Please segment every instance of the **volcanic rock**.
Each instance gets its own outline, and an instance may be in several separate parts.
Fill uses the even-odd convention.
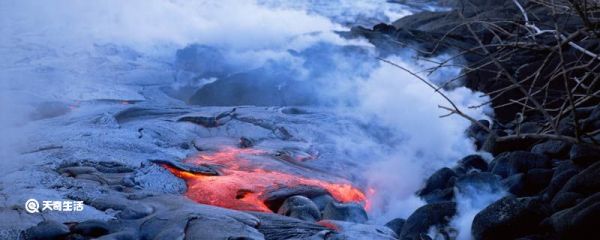
[[[524,186],[524,175],[526,175],[522,173],[518,173],[508,177],[502,180],[502,184],[507,190],[509,192],[515,195],[519,196],[519,195],[523,190]]]
[[[241,239],[264,239],[264,237],[256,228],[259,224],[259,220],[250,214],[196,203],[177,195],[163,195],[159,196],[146,198],[140,201],[157,209],[155,213],[143,219],[139,224],[139,229],[140,239]]]
[[[149,215],[153,212],[153,209],[149,207],[141,205],[132,205],[124,209],[115,216],[119,217],[121,219],[139,219],[145,217]]]
[[[219,172],[210,166],[206,165],[192,165],[184,163],[174,161],[157,159],[151,159],[150,162],[157,164],[165,164],[176,169],[192,173],[195,173],[210,176],[218,176]]]
[[[188,113],[188,111],[184,111],[179,109],[151,108],[131,107],[117,113],[114,116],[118,123],[119,124],[123,124],[128,122],[147,119],[155,117],[161,117],[177,116]]]
[[[314,203],[309,199],[303,196],[298,195],[287,198],[282,205],[279,209],[277,213],[286,216],[296,218],[302,220],[313,222],[320,220],[321,215],[318,208],[315,203]]]
[[[485,190],[488,192],[497,192],[501,191],[502,187],[500,183],[500,178],[496,175],[486,172],[475,172],[464,175],[458,178],[455,185],[458,190],[463,193],[470,193],[476,190]]]
[[[87,180],[92,182],[96,182],[98,184],[104,185],[108,185],[108,181],[102,177],[97,174],[80,174],[75,177],[76,179]]]
[[[132,168],[120,163],[111,161],[106,161],[104,162],[98,162],[97,164],[88,162],[88,164],[94,164],[94,167],[99,171],[103,173],[128,173],[133,171],[133,169]]]
[[[106,222],[95,220],[87,220],[89,221],[84,221],[76,224],[71,230],[73,233],[77,233],[82,235],[84,236],[93,237],[97,237],[108,234],[110,231],[110,227]]]
[[[327,194],[323,194],[315,197],[309,198],[311,199],[313,203],[315,203],[319,210],[321,213],[330,202],[334,202],[335,200],[331,195]]]
[[[302,60],[302,66],[307,74],[299,73],[296,65],[283,61],[270,61],[254,69],[225,76],[203,86],[192,95],[188,101],[191,104],[207,106],[242,106],[246,105],[263,106],[299,106],[316,105],[329,100],[326,96],[315,94],[319,87],[330,83],[326,75],[330,72],[330,67],[334,67],[339,58],[353,58],[357,61],[351,61],[348,68],[357,69],[370,61],[366,60],[372,57],[364,48],[353,46],[343,46],[322,42],[298,51],[289,50],[289,53]]]
[[[396,30],[385,26],[369,29],[356,27],[351,30],[352,34],[364,37],[384,52],[396,53],[399,45],[404,46],[408,45],[415,46],[420,49],[423,55],[428,56],[447,52],[449,48],[459,52],[466,51],[462,55],[470,67],[478,67],[478,70],[467,72],[464,81],[467,87],[474,90],[488,93],[509,87],[512,83],[503,77],[498,77],[498,67],[491,64],[487,66],[480,66],[482,61],[487,61],[488,55],[472,50],[482,44],[486,45],[504,42],[516,42],[520,40],[512,36],[521,36],[523,29],[514,26],[514,21],[521,22],[523,18],[519,8],[511,1],[471,0],[450,0],[448,6],[454,6],[450,11],[424,11],[401,18],[392,24]],[[540,76],[548,76],[561,62],[557,56],[546,61],[542,58],[538,49],[520,49],[516,53],[512,52],[502,64],[507,71],[518,79],[525,79],[545,64],[546,69],[541,69]],[[556,23],[560,32],[575,32],[585,24],[580,19],[571,17],[567,14],[556,14],[551,10],[543,5],[529,0],[521,3],[526,10],[530,21],[538,26],[552,26]],[[513,99],[521,99],[524,94],[517,89],[509,89],[503,92],[502,97],[492,99],[492,107],[503,106],[495,109],[495,120],[501,123],[512,121],[521,110],[522,106],[516,104],[506,105]],[[511,141],[504,150],[492,151],[493,155],[505,151],[526,150],[534,143],[527,139]],[[496,27],[510,34],[499,35],[489,29],[485,22],[494,22]],[[577,52],[567,48],[564,52],[567,59],[577,58]],[[552,40],[550,35],[538,37],[538,41],[541,45]],[[487,48],[493,53],[505,53],[506,49],[502,48]],[[598,44],[590,44],[588,47],[598,52]],[[551,94],[550,99],[560,101]],[[546,82],[533,82],[540,85]],[[579,40],[583,45],[586,40]]]
[[[554,171],[550,169],[534,169],[526,173],[521,173],[513,175],[503,180],[502,182],[509,192],[519,197],[535,195],[547,187],[551,180],[554,173]]]
[[[304,185],[298,185],[300,186],[281,188],[277,190],[269,192],[264,202],[269,208],[275,212],[277,211],[286,199],[292,196],[299,195],[304,196],[308,198],[311,198],[324,195],[328,195],[327,191],[322,188]]]
[[[60,239],[65,236],[70,232],[68,227],[66,225],[50,220],[45,220],[32,227],[25,230],[23,235],[24,239],[31,240],[45,240]]]
[[[476,239],[512,239],[530,234],[530,233],[535,232],[540,222],[545,216],[543,208],[539,200],[532,198],[517,198],[509,196],[503,198],[488,206],[476,215],[473,221],[472,230],[473,237]]]
[[[578,167],[574,165],[569,161],[564,161],[556,168],[549,184],[544,195],[545,200],[551,200],[555,195],[559,191],[560,191],[570,178],[576,175],[581,171]]]
[[[249,148],[253,146],[254,146],[255,143],[252,139],[244,137],[241,137],[239,143],[239,147],[242,148]]]
[[[149,191],[153,191],[165,193],[176,193],[180,194],[185,192],[187,188],[185,181],[175,176],[165,168],[156,164],[145,164],[142,161],[142,167],[136,171],[133,175],[133,180],[136,185],[144,189]]]
[[[493,129],[497,135],[489,135],[481,148],[481,150],[491,153],[493,156],[497,156],[502,153],[506,152],[519,151],[529,151],[532,145],[535,144],[535,140],[523,138],[517,138],[508,140],[500,141],[496,141],[497,137],[500,137],[508,135],[507,131],[504,129]]]
[[[176,121],[181,122],[188,122],[196,124],[202,126],[206,128],[214,128],[219,126],[222,124],[214,117],[213,117],[193,116],[188,116],[180,118]]]
[[[289,217],[279,215],[275,214],[255,212],[249,212],[260,220],[260,224],[256,227],[258,231],[264,235],[265,239],[279,240],[292,239],[324,239],[324,235],[330,235],[332,232],[322,225]]]
[[[542,155],[532,153],[523,151],[516,151],[514,152],[507,152],[500,155],[493,160],[491,164],[491,172],[495,174],[499,175],[504,178],[519,173],[527,173],[529,170],[539,168],[551,168],[551,161],[546,157]]]
[[[448,201],[452,201],[454,198],[454,191],[453,187],[447,187],[449,188],[440,189],[436,189],[431,192],[428,194],[421,196],[421,197],[424,201],[428,203],[432,203]]]
[[[520,124],[515,124],[515,131],[517,131],[520,133],[525,134],[529,133],[531,134],[539,132],[542,128],[537,122],[529,122],[527,121]]]
[[[306,114],[311,113],[305,109],[298,107],[285,107],[281,109],[281,112],[285,114],[296,115],[302,114]]]
[[[460,160],[458,163],[457,169],[460,169],[462,173],[463,172],[467,172],[472,169],[475,169],[484,172],[488,170],[488,163],[479,155],[469,155]]]
[[[567,159],[569,156],[569,152],[571,148],[571,144],[564,141],[554,140],[550,140],[542,143],[537,144],[532,147],[531,152],[537,154],[544,155],[551,158],[560,159]]]
[[[395,218],[384,225],[394,231],[397,235],[400,235],[402,228],[406,221],[405,219],[399,218]]]
[[[496,141],[496,137],[500,137],[508,135],[509,132],[513,131],[504,129],[503,130],[495,129],[496,135],[489,135],[484,144],[482,148],[483,151],[490,152],[494,156],[498,156],[503,153],[508,152],[525,151],[529,151],[533,145],[537,142],[535,139],[523,138],[516,138],[508,140],[500,141]]]
[[[36,105],[34,111],[30,114],[30,118],[34,120],[39,120],[49,118],[51,118],[63,115],[67,113],[71,110],[68,104],[61,102],[53,101],[49,101],[51,102],[43,102]]]
[[[349,222],[361,223],[365,223],[368,219],[368,217],[363,207],[356,203],[342,203],[330,202],[325,208],[322,213],[322,217],[323,219],[344,221]]]
[[[585,145],[575,144],[571,149],[570,153],[569,153],[571,161],[579,165],[586,166],[587,166],[595,162],[600,161],[600,150]]]
[[[88,204],[99,210],[106,210],[110,209],[117,210],[123,210],[131,206],[135,206],[132,201],[126,198],[121,195],[115,194],[108,194],[96,197],[87,199],[82,199]]]
[[[425,183],[425,187],[418,192],[419,196],[429,203],[449,200],[453,197],[451,188],[452,188],[457,175],[452,169],[448,168],[442,168],[430,176]]]
[[[595,193],[600,192],[600,162],[596,162],[596,163],[590,166],[578,174],[570,178],[567,182],[552,200],[552,208],[556,211],[571,207],[575,205],[577,201],[585,197]]]
[[[73,166],[75,167],[70,167],[60,168],[58,171],[58,172],[66,175],[66,176],[75,177],[78,175],[83,174],[89,174],[96,173],[98,172],[96,168],[92,167],[82,166]]]
[[[254,231],[257,231],[249,226],[243,225],[231,226],[232,228],[224,226],[215,226],[213,222],[208,222],[204,219],[195,217],[190,219],[184,227],[185,235],[185,240],[206,239],[240,239],[255,240],[264,239],[263,235]]]
[[[329,240],[361,239],[371,239],[392,240],[397,239],[397,235],[393,231],[388,228],[383,226],[371,225],[349,222],[330,220],[323,220],[317,223],[321,225],[326,226],[331,229],[335,231],[333,234],[329,233],[324,234],[322,238]]]
[[[477,149],[481,149],[489,134],[487,131],[478,124],[472,123],[469,128],[467,128],[466,132],[467,136],[473,139],[477,147]],[[478,122],[485,126],[489,128],[491,123],[487,120],[479,120]]]
[[[227,61],[219,49],[209,46],[197,44],[193,44],[177,51],[176,54],[175,67],[179,72],[178,76],[181,77],[182,73],[186,73],[191,74],[190,78],[199,78],[220,77],[230,72],[234,69]]]
[[[600,106],[596,105],[596,106],[591,112],[587,118],[583,121],[583,127],[584,131],[586,131],[590,132],[595,130],[600,129]]]
[[[378,25],[373,26],[373,30],[379,32],[387,34],[391,34],[395,32],[397,30],[394,26],[383,23],[376,24]]]
[[[555,232],[557,232],[562,239],[587,239],[596,234],[598,225],[600,221],[600,192],[598,192],[580,202],[575,206],[558,212],[553,214],[550,219]]]
[[[289,78],[295,74],[291,72],[281,70],[274,72],[269,68],[260,68],[255,70],[231,75],[205,85],[201,88],[189,99],[189,103],[206,106],[238,106],[245,105],[268,106],[301,105],[314,104],[316,101],[310,93],[314,91],[314,86],[295,80]]]
[[[101,236],[102,237],[96,238],[94,239],[99,240],[133,240],[140,239],[140,238],[136,232],[129,230],[131,231],[125,231],[117,232]]]
[[[417,240],[421,234],[427,234],[430,228],[435,226],[439,229],[448,224],[453,216],[456,214],[456,203],[452,202],[439,202],[437,203],[428,204],[417,209],[413,214],[409,216],[402,228],[401,232],[399,235],[399,239],[406,240]]]

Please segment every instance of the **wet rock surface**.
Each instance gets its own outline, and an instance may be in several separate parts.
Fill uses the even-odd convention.
[[[388,240],[397,239],[397,235],[393,231],[388,228],[383,226],[371,225],[356,223],[340,221],[330,220],[323,220],[319,222],[319,224],[328,228],[335,230],[336,234],[325,234],[324,239],[336,240],[349,239],[377,239]]]
[[[499,176],[492,174],[488,172],[474,172],[464,175],[457,179],[455,186],[456,190],[460,192],[469,192],[475,189],[486,189],[492,192],[497,192],[502,190],[501,182]]]
[[[325,236],[330,235],[336,235],[335,231],[313,222],[302,221],[298,219],[279,215],[260,213],[252,212],[251,214],[257,217],[262,223],[256,228],[264,235],[265,239],[281,240],[286,239],[301,239],[305,238],[310,239],[312,236],[315,239],[325,239]]]
[[[403,226],[406,222],[406,220],[401,218],[395,218],[384,225],[392,230],[398,235],[400,234]]]
[[[568,158],[570,150],[572,145],[563,141],[554,140],[550,140],[542,143],[537,144],[532,147],[531,152],[534,153],[549,156],[547,157],[558,159],[564,159]]]
[[[479,155],[469,155],[460,160],[456,169],[461,172],[469,172],[470,170],[487,171],[488,169],[488,163]]]
[[[35,226],[28,229],[24,231],[23,235],[25,239],[39,240],[50,239],[59,239],[63,238],[69,234],[69,229],[66,225],[53,221],[49,220],[47,221],[43,221]]]
[[[569,153],[570,160],[579,165],[587,166],[596,162],[600,161],[600,150],[584,145],[574,145],[571,149]]]
[[[369,219],[366,212],[362,206],[356,203],[337,203],[334,201],[331,202],[329,202],[322,212],[322,217],[323,219],[343,221],[347,222],[364,223]]]
[[[600,191],[600,162],[597,163],[589,167],[577,174],[571,177],[564,185],[558,193],[557,192],[551,203],[553,208],[556,210],[560,210],[574,205],[580,200],[592,194],[596,193]]]
[[[314,222],[318,221],[322,217],[316,204],[314,204],[311,200],[306,197],[300,195],[296,195],[289,198],[284,201],[282,205],[277,212],[279,214],[295,218],[302,220]]]
[[[448,168],[442,168],[436,172],[427,180],[423,189],[419,191],[418,195],[425,199],[429,203],[442,201],[446,201],[452,199],[453,193],[452,187],[456,179],[456,173],[452,169]]]
[[[446,179],[454,178],[450,186],[446,185],[449,181],[440,181],[434,190],[439,192],[445,189],[453,189],[447,196],[447,201],[458,201],[456,193],[461,195],[476,194],[482,191],[499,194],[505,191],[509,195],[492,203],[476,214],[471,227],[473,239],[584,239],[594,232],[590,227],[591,222],[598,221],[597,206],[598,190],[596,184],[598,177],[600,163],[580,164],[573,162],[564,151],[560,154],[540,151],[533,153],[522,151],[501,153],[491,161],[488,168],[473,168],[471,172],[465,171],[465,159],[457,161],[454,173],[447,168],[441,169],[433,174],[425,184],[425,189],[433,185],[431,179],[440,179],[441,173],[446,172]],[[411,234],[409,239],[428,237],[425,233],[432,222],[417,222],[415,229],[420,229]],[[452,239],[452,230],[447,221],[439,221],[437,228],[445,239]],[[404,237],[412,218],[416,218],[411,215],[403,225],[399,236]],[[419,209],[412,215],[416,216],[425,215],[424,210]],[[448,212],[447,218],[453,218],[455,213]],[[549,156],[561,158],[550,161]],[[428,200],[428,195],[422,195],[423,200]],[[437,219],[430,215],[428,219]],[[451,230],[444,233],[445,229]]]
[[[456,203],[452,202],[440,202],[436,203],[428,204],[416,210],[413,214],[408,217],[402,227],[399,237],[400,239],[413,240],[421,239],[421,235],[426,235],[431,227],[444,228],[441,226],[447,225],[456,213]]]
[[[541,204],[538,200],[531,198],[523,198],[505,197],[490,205],[476,215],[473,221],[472,233],[475,239],[511,239],[525,236],[533,233],[537,233],[538,225],[546,216]]]
[[[508,177],[518,173],[526,173],[533,169],[542,169],[551,167],[551,163],[549,159],[541,155],[534,154],[529,152],[521,151],[517,151],[515,152],[507,152],[500,155],[492,161],[491,166],[491,172],[502,177]]]
[[[550,218],[550,222],[554,231],[563,238],[567,239],[583,239],[588,238],[596,232],[597,223],[600,219],[600,193],[596,193],[581,201],[576,205],[570,208],[554,213]]]

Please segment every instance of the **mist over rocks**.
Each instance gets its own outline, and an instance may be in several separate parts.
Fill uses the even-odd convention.
[[[463,85],[471,89],[491,94],[502,91],[501,95],[492,97],[491,104],[494,113],[491,120],[481,119],[478,124],[473,123],[466,131],[466,135],[473,140],[478,150],[492,154],[479,161],[481,167],[466,169],[462,166],[467,159],[454,158],[458,166],[441,168],[428,177],[417,195],[430,204],[441,201],[455,201],[458,206],[457,214],[452,214],[452,221],[432,231],[421,229],[420,234],[447,239],[504,239],[513,238],[536,239],[584,239],[594,234],[588,227],[591,222],[600,220],[597,216],[590,217],[596,210],[594,180],[587,178],[598,173],[596,168],[600,155],[597,148],[557,139],[515,138],[503,142],[497,139],[511,135],[540,133],[548,126],[540,112],[532,111],[522,111],[523,106],[508,104],[525,96],[517,89],[501,91],[512,84],[506,80],[493,75],[498,73],[498,66],[491,64],[484,66],[478,65],[490,54],[508,56],[500,63],[506,71],[516,79],[527,79],[534,74],[538,74],[543,81],[525,83],[527,89],[539,88],[542,84],[549,84],[554,92],[548,93],[543,101],[549,101],[557,108],[565,99],[559,81],[550,81],[554,70],[564,61],[573,63],[583,55],[574,47],[564,47],[561,59],[556,55],[547,57],[546,51],[533,48],[526,48],[508,53],[513,48],[487,47],[488,54],[478,54],[479,40],[484,45],[515,41],[515,37],[527,35],[519,27],[511,26],[512,22],[523,23],[522,12],[513,1],[460,0],[443,2],[449,9],[445,11],[425,11],[413,14],[392,22],[383,22],[372,27],[356,26],[343,35],[350,38],[356,37],[368,39],[383,55],[392,54],[407,46],[418,49],[418,53],[425,57],[437,56],[456,51],[461,52],[462,61],[472,70],[463,70],[464,78],[443,87],[451,89]],[[597,117],[594,113],[598,108],[597,100],[592,100],[563,115],[557,122],[557,129],[549,132],[572,137],[577,135],[576,128],[588,135],[584,142],[597,144],[598,136]],[[528,14],[531,25],[548,26],[555,23],[560,33],[576,33],[584,24],[582,19],[563,12],[553,12],[536,1],[518,1]],[[600,52],[596,39],[576,38],[577,43],[595,53]],[[493,22],[509,33],[496,35],[482,24],[469,24],[469,22]],[[536,35],[540,43],[556,41],[549,35]],[[458,230],[458,236],[449,236],[439,233],[448,228]],[[571,225],[565,216],[576,217],[582,221]],[[569,73],[574,75],[592,74],[595,69]],[[591,66],[598,67],[598,62],[588,57]],[[494,134],[488,133],[481,125],[490,129]],[[597,91],[595,81],[590,87]]]
[[[393,52],[406,45],[414,46],[429,54],[423,55],[434,55],[454,50],[464,52],[462,56],[468,65],[475,67],[485,56],[469,49],[479,48],[478,42],[470,31],[474,33],[484,44],[513,40],[516,36],[524,35],[521,28],[511,25],[511,21],[523,21],[520,9],[511,1],[460,0],[446,2],[452,9],[448,11],[424,11],[400,19],[391,23],[383,23],[390,27],[384,27],[380,25],[376,30],[358,26],[351,30],[350,35],[365,37],[385,52]],[[563,13],[554,14],[542,5],[532,1],[523,1],[522,5],[529,11],[531,24],[548,26],[555,22],[561,32],[576,32],[578,27],[583,26],[582,19]],[[546,62],[540,59],[544,52],[531,48],[511,54],[504,62],[506,69],[518,78],[525,78]],[[481,70],[465,72],[464,86],[486,93],[505,88],[511,84],[507,81],[495,81],[494,71],[498,69],[493,65],[483,66]],[[520,112],[520,106],[506,106],[510,99],[520,99],[524,94],[515,89],[503,94],[503,97],[492,98],[492,105],[495,109],[495,119],[503,124],[514,119],[516,113]],[[472,26],[470,30],[464,23],[469,20],[473,20],[482,22],[491,21],[497,22],[498,19],[505,19],[496,24],[511,33],[498,39],[484,27],[480,25]],[[590,39],[585,40],[581,43],[593,52],[599,52],[599,46]],[[564,59],[569,61],[578,57],[578,52],[573,48],[565,50]],[[539,75],[549,77],[552,73],[553,67],[547,67]],[[552,35],[540,35],[539,38],[545,38],[547,43],[553,41]],[[554,68],[558,66],[560,59],[553,58],[546,61],[553,63]],[[502,48],[497,50],[490,48],[491,53],[504,53]],[[556,88],[560,87],[558,82],[550,82]],[[558,95],[549,94],[550,99]],[[536,81],[535,86],[544,84]],[[591,102],[585,106],[595,106]],[[390,43],[390,39],[397,43]]]
[[[421,239],[422,234],[426,235],[431,227],[434,227],[438,229],[442,229],[449,223],[451,218],[456,214],[456,203],[447,201],[445,202],[441,202],[428,204],[418,209],[406,219],[406,222],[402,225],[402,229],[399,235],[400,239],[412,240]],[[447,235],[449,233],[443,233]]]
[[[215,54],[215,52],[199,51],[197,45],[192,45],[178,51],[176,62],[181,63],[179,69],[193,73],[197,79],[220,77],[216,80],[201,87],[187,101],[192,104],[207,106],[237,106],[242,105],[279,106],[324,105],[335,103],[335,96],[327,96],[324,90],[334,87],[336,83],[331,78],[358,78],[365,77],[374,66],[371,60],[374,56],[365,48],[358,46],[341,46],[325,42],[320,42],[300,51],[290,50],[286,52],[290,59],[285,61],[270,61],[254,69],[233,71],[229,70],[218,73],[203,72],[207,70],[195,69],[189,66],[199,66],[216,71],[227,67],[227,63],[222,55]],[[203,61],[209,61],[211,65],[203,64]],[[212,65],[220,65],[211,69]],[[350,99],[345,101],[355,102]],[[201,47],[205,49],[210,47]]]

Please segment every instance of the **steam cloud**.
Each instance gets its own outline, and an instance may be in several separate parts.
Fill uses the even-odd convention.
[[[136,91],[148,82],[174,86],[194,85],[194,76],[172,74],[172,65],[175,51],[191,44],[199,44],[219,50],[232,73],[253,69],[275,63],[285,63],[285,67],[300,73],[301,81],[325,86],[315,93],[319,100],[371,127],[385,129],[368,135],[363,132],[349,132],[338,140],[338,150],[359,161],[369,161],[368,167],[359,171],[376,190],[372,215],[380,223],[396,217],[406,217],[423,203],[414,196],[428,174],[440,167],[452,165],[456,160],[475,151],[473,144],[462,133],[470,123],[457,117],[439,118],[444,112],[436,106],[448,104],[428,87],[406,72],[376,60],[377,51],[364,40],[346,40],[334,32],[348,30],[345,25],[360,17],[381,16],[391,19],[407,14],[406,9],[393,4],[370,1],[332,1],[331,5],[314,5],[313,1],[256,2],[227,0],[219,1],[61,1],[47,2],[18,0],[0,2],[1,27],[2,33],[0,61],[3,65],[0,71],[2,131],[5,136],[24,134],[21,128],[14,128],[16,123],[25,124],[26,114],[11,115],[22,100],[33,101],[60,101],[64,102],[95,98],[135,99],[142,98]],[[357,47],[366,50],[359,55],[346,55],[333,51],[325,57],[333,64],[325,65],[310,56],[295,54],[319,46]],[[466,88],[457,88],[447,93],[461,108],[485,101]],[[415,60],[415,54],[407,50],[388,59],[415,71],[427,67],[427,63]],[[14,140],[1,139],[0,146],[1,159],[11,159]],[[448,68],[429,79],[435,82],[457,76],[460,69]],[[132,63],[143,69],[137,74],[119,75],[122,66]],[[485,118],[481,110],[469,110],[472,116]],[[307,67],[306,60],[317,61]],[[345,7],[335,8],[340,2]],[[99,66],[98,61],[109,66]]]

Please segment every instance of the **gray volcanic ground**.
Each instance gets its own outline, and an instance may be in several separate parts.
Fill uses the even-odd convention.
[[[348,39],[337,34],[357,25],[370,26],[376,22],[389,21],[422,9],[436,9],[430,5],[410,5],[381,1],[257,1],[122,1],[44,3],[33,1],[1,1],[0,8],[2,36],[0,40],[0,173],[0,226],[2,238],[16,238],[21,231],[49,219],[62,223],[92,220],[119,220],[111,229],[118,235],[154,239],[178,237],[212,239],[232,237],[264,238],[266,233],[285,226],[295,226],[284,236],[325,238],[326,226],[270,214],[241,211],[200,204],[185,197],[190,187],[183,179],[173,174],[165,166],[190,171],[223,171],[224,166],[207,166],[204,170],[192,169],[189,159],[204,153],[211,154],[227,148],[252,149],[262,152],[259,157],[246,156],[252,169],[264,169],[289,174],[295,179],[310,179],[337,184],[348,183],[364,194],[368,217],[356,223],[334,222],[340,236],[393,239],[394,233],[381,225],[394,218],[406,217],[423,203],[414,195],[431,172],[476,151],[472,141],[463,135],[469,123],[456,117],[439,118],[444,112],[437,107],[446,102],[414,77],[377,59],[379,52],[364,39]],[[86,203],[83,212],[55,212],[26,213],[24,203],[31,198],[42,200],[77,200]],[[417,72],[432,64],[407,49],[385,58]],[[462,107],[484,102],[486,98],[461,87],[445,92]],[[432,82],[456,76],[461,69],[448,68],[431,75],[419,73]],[[469,225],[475,206],[466,201],[455,224]],[[274,191],[266,195],[271,198],[293,195]],[[487,118],[479,109],[469,113],[479,118]],[[295,181],[286,191],[315,191],[298,189]],[[494,195],[484,201],[489,202],[501,197]]]

